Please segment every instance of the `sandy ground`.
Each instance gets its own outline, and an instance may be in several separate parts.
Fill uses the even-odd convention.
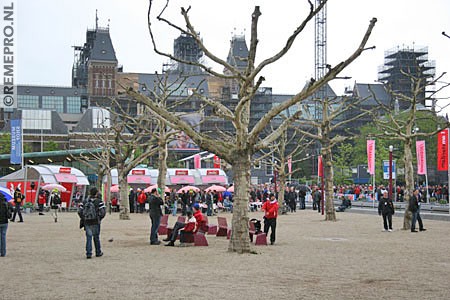
[[[58,223],[54,223],[50,215],[39,216],[35,213],[24,215],[25,223],[10,223],[7,236],[7,256],[0,259],[0,280],[1,290],[0,299],[222,299],[450,299],[449,270],[450,222],[424,220],[427,232],[412,233],[399,230],[403,219],[394,217],[394,233],[381,232],[382,222],[381,217],[354,213],[338,213],[338,221],[333,223],[323,221],[323,217],[311,209],[279,217],[276,244],[272,246],[252,246],[257,253],[241,255],[227,252],[228,241],[225,237],[207,236],[210,247],[169,247],[149,245],[149,233],[150,221],[148,215],[133,214],[131,221],[120,221],[117,212],[107,216],[103,222],[101,238],[104,257],[86,260],[84,250],[85,240],[84,231],[78,229],[78,216],[74,213],[61,213]],[[261,212],[254,212],[249,217],[262,218]],[[230,221],[231,213],[220,213]],[[169,223],[173,223],[176,218],[170,216]],[[209,222],[216,223],[216,219],[212,217]]]

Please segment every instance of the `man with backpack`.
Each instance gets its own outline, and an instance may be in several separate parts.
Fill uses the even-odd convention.
[[[100,236],[100,228],[101,220],[106,216],[106,210],[104,202],[101,199],[96,187],[91,188],[89,193],[89,197],[81,203],[78,210],[78,214],[81,219],[81,223],[85,230],[86,234],[86,258],[89,259],[92,257],[92,239],[94,240],[95,252],[97,258],[103,256],[103,252],[101,251]]]
[[[14,195],[14,204],[15,204],[13,217],[12,217],[11,221],[14,222],[16,217],[16,214],[18,214],[19,218],[19,222],[23,222],[23,218],[21,212],[21,207],[25,198],[23,194],[21,192],[20,188],[17,187],[15,190]]]

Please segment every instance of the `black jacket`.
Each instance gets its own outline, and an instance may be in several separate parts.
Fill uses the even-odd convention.
[[[414,195],[413,194],[410,198],[409,202],[409,206],[408,208],[411,212],[416,213],[419,208],[419,199]]]
[[[11,205],[3,198],[5,197],[1,197],[0,202],[0,224],[4,224],[8,223],[8,219],[12,218],[11,217]]]
[[[162,206],[163,204],[163,199],[153,194],[150,195],[149,206],[149,212],[150,216],[162,216],[161,204]]]
[[[393,203],[391,199],[385,198],[382,197],[379,201],[378,210],[378,212],[381,216],[381,214],[386,215],[390,214],[394,214],[394,207]]]

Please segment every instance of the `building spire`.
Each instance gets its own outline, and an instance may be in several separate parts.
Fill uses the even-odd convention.
[[[96,8],[96,14],[95,27],[96,31],[98,28],[98,11]]]

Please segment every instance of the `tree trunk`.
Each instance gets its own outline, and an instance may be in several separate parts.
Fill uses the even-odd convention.
[[[286,174],[283,168],[283,167],[279,169],[279,174],[278,172],[280,184],[279,185],[279,190],[278,197],[279,211],[281,211],[283,207],[283,204],[285,200],[284,197],[285,193],[286,181]],[[283,162],[282,165],[284,165]]]
[[[127,192],[128,185],[127,182],[127,174],[124,172],[122,164],[118,164],[117,166],[118,174],[118,179],[120,195],[121,201],[119,218],[122,220],[128,220],[130,219],[129,210],[129,204]]]
[[[167,158],[168,154],[167,147],[167,141],[163,132],[160,132],[161,136],[158,140],[158,161],[159,159],[158,166],[159,172],[157,182],[157,186],[161,189],[161,193],[160,195],[164,201],[164,191],[166,183],[167,165]]]
[[[325,188],[325,205],[326,203],[325,212],[325,221],[336,221],[336,217],[335,213],[333,197],[333,170],[331,150],[326,142],[323,146],[322,156],[324,168]]]
[[[246,152],[236,153],[235,159],[232,163],[232,168],[234,177],[235,192],[232,221],[232,233],[228,250],[231,252],[236,252],[241,254],[250,252],[250,245],[248,229],[248,208],[250,184],[250,179],[251,155]]]
[[[403,226],[403,230],[409,230],[411,227],[412,214],[409,210],[409,200],[411,196],[414,189],[414,174],[413,165],[412,144],[412,140],[413,139],[409,138],[404,141],[404,154],[405,176],[405,184],[406,182],[405,191],[405,195],[404,199],[405,203],[405,208]]]
[[[112,182],[111,173],[109,169],[108,170],[106,173],[106,176],[107,180],[106,185],[105,198],[106,196],[105,202],[107,209],[107,210],[110,215],[112,210],[111,207],[111,191]],[[103,177],[102,175],[101,179]]]

